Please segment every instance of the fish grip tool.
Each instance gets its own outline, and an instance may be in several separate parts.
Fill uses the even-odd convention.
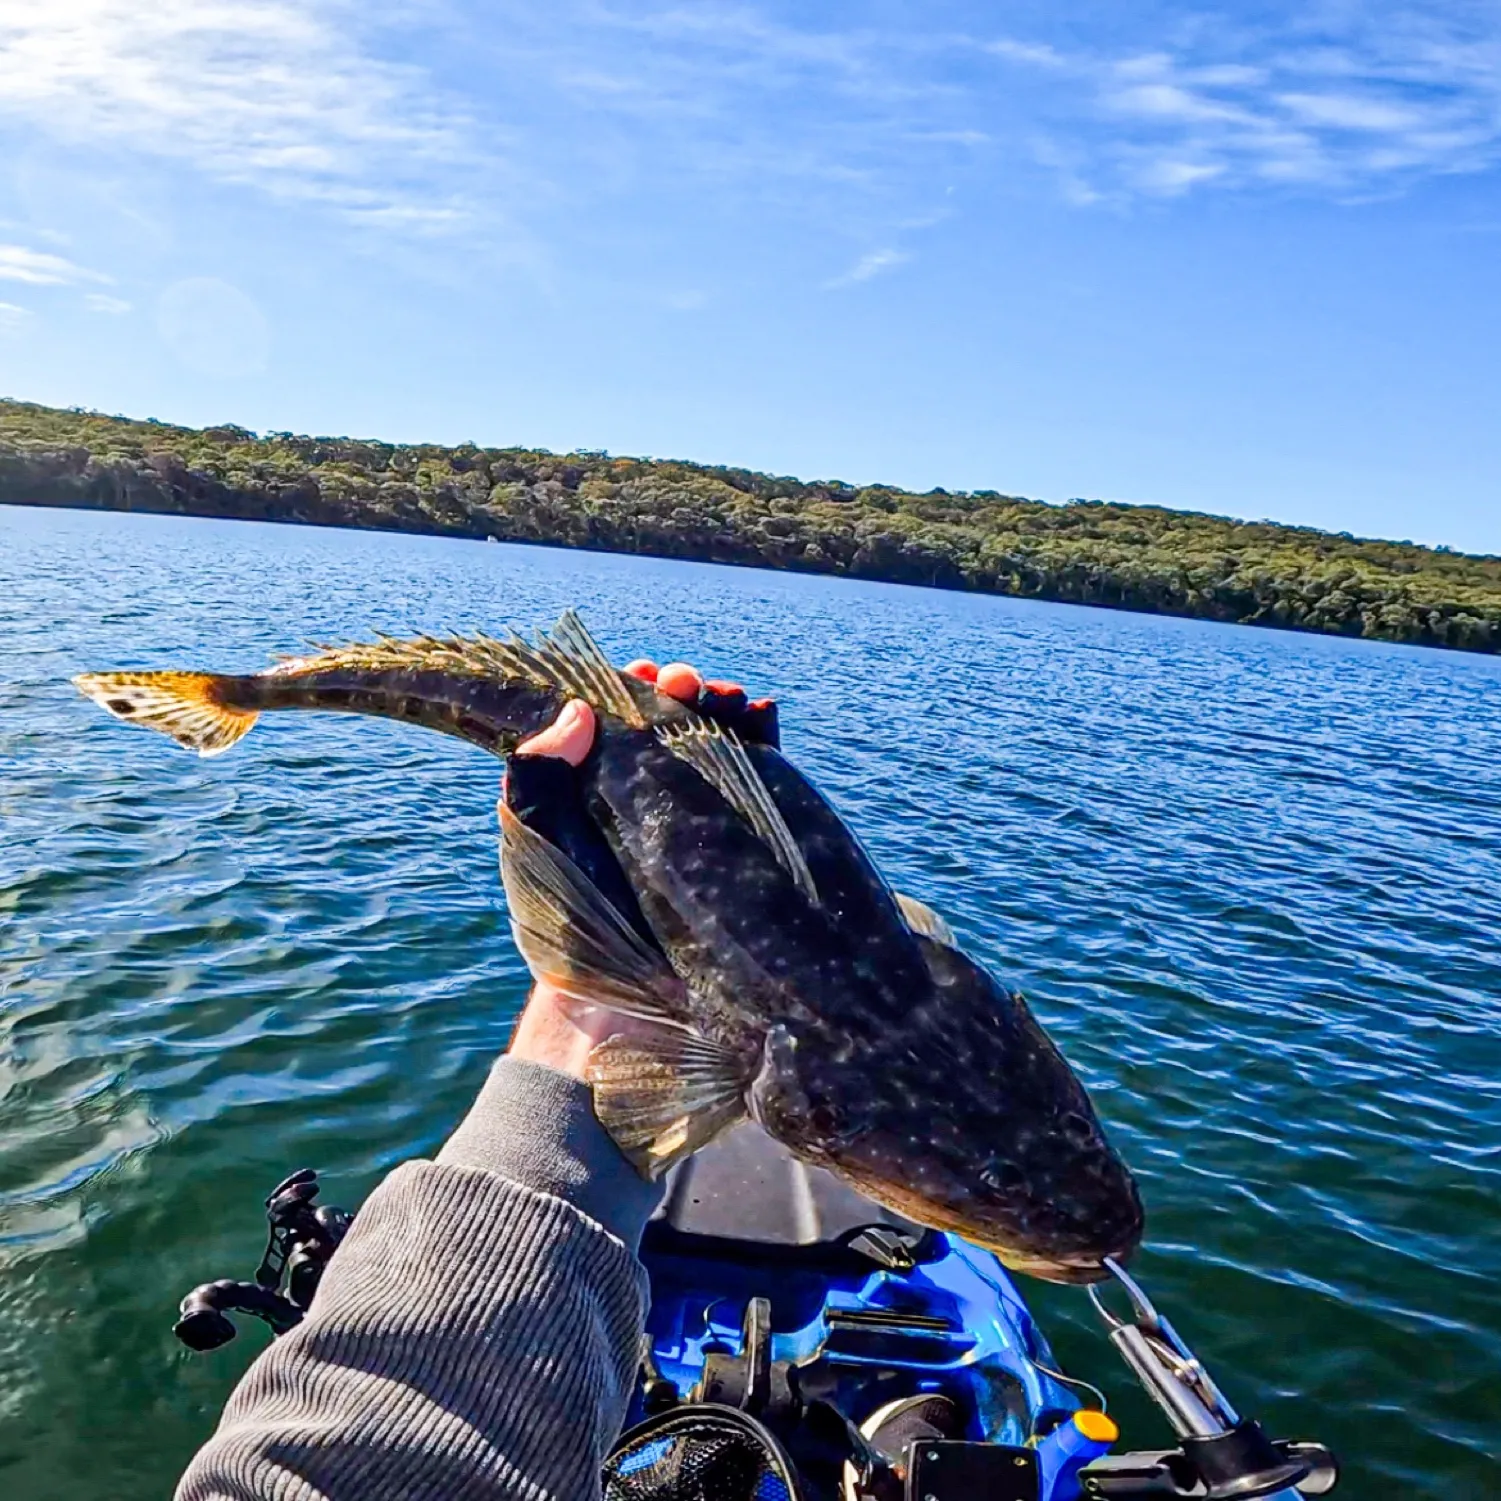
[[[269,1239],[253,1281],[218,1280],[195,1287],[182,1301],[173,1332],[190,1349],[201,1352],[221,1347],[235,1338],[237,1331],[229,1313],[248,1314],[265,1322],[279,1336],[300,1323],[311,1304],[325,1265],[354,1220],[350,1211],[315,1203],[319,1190],[316,1171],[302,1168],[281,1182],[265,1200]]]
[[[1148,1394],[1162,1410],[1180,1441],[1179,1449],[1125,1453],[1101,1458],[1080,1471],[1079,1480],[1084,1497],[1175,1497],[1190,1501],[1243,1501],[1263,1497],[1284,1501],[1327,1494],[1338,1481],[1338,1465],[1329,1450],[1318,1443],[1272,1440],[1255,1420],[1240,1418],[1205,1367],[1137,1283],[1118,1263],[1108,1257],[1104,1264],[1114,1283],[1124,1290],[1130,1305],[1130,1318],[1122,1318],[1107,1306],[1096,1283],[1087,1294],[1106,1324],[1109,1339]]]

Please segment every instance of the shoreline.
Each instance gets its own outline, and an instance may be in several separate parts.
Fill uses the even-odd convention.
[[[1501,560],[1264,522],[1245,522],[1148,506],[1080,501],[1058,506],[992,492],[915,494],[886,487],[819,483],[680,462],[534,450],[408,445],[251,432],[235,427],[189,429],[0,399],[0,505],[121,511],[499,541],[840,577],[1486,653],[1501,651]]]

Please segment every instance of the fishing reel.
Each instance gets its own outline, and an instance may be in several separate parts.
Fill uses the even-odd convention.
[[[221,1347],[234,1339],[238,1330],[228,1314],[245,1313],[263,1321],[279,1336],[300,1323],[311,1304],[326,1264],[352,1223],[353,1214],[340,1208],[314,1204],[319,1192],[316,1171],[303,1168],[276,1186],[265,1202],[269,1229],[266,1249],[252,1281],[219,1280],[196,1287],[182,1301],[173,1332],[190,1349],[201,1352]]]
[[[1109,1455],[1094,1461],[1079,1473],[1082,1495],[1089,1498],[1167,1497],[1193,1501],[1242,1501],[1262,1497],[1288,1501],[1328,1494],[1338,1480],[1338,1465],[1329,1450],[1318,1443],[1272,1440],[1255,1420],[1240,1418],[1198,1359],[1137,1284],[1115,1261],[1107,1259],[1104,1265],[1130,1301],[1130,1318],[1121,1318],[1107,1307],[1096,1284],[1087,1293],[1106,1324],[1109,1338],[1140,1383],[1165,1414],[1181,1442],[1178,1449]]]

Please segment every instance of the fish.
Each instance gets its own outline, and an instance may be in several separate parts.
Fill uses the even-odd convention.
[[[327,710],[383,717],[454,735],[507,760],[507,794],[500,803],[502,873],[515,939],[534,976],[554,984],[571,1004],[604,1006],[641,1023],[596,1045],[587,1064],[597,1117],[633,1165],[651,1179],[747,1116],[807,1163],[828,1169],[893,1212],[991,1250],[1010,1269],[1061,1283],[1098,1281],[1139,1246],[1145,1217],[1134,1177],[1108,1138],[1084,1086],[1024,1001],[961,947],[948,922],[921,901],[893,890],[832,804],[783,753],[764,704],[729,722],[614,668],[573,611],[536,636],[426,636],[322,647],[247,675],[151,671],[82,674],[75,685],[114,717],[160,731],[205,757],[231,749],[267,710]],[[596,741],[582,766],[513,752],[576,698],[595,709]]]

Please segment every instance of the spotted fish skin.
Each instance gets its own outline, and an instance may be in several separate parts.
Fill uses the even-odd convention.
[[[510,801],[502,805],[502,865],[517,941],[533,972],[576,1001],[610,1006],[651,1025],[600,1045],[589,1064],[598,1115],[629,1158],[651,1176],[747,1114],[804,1160],[829,1168],[900,1213],[991,1247],[1010,1266],[1058,1281],[1098,1279],[1104,1257],[1127,1258],[1142,1236],[1141,1200],[1079,1081],[1022,1001],[950,941],[935,915],[920,933],[865,851],[819,790],[771,745],[747,743],[609,665],[573,616],[568,618],[530,646],[516,638],[425,638],[328,649],[252,675],[101,674],[78,679],[81,690],[118,716],[154,726],[205,755],[227,750],[265,710],[318,709],[385,717],[455,735],[509,760]],[[594,705],[599,726],[592,751],[570,780],[513,751],[576,696]]]
[[[346,712],[393,719],[463,738],[496,754],[506,754],[521,739],[545,727],[568,699],[580,696],[617,721],[636,729],[688,717],[689,710],[611,667],[571,611],[550,636],[542,632],[532,645],[517,637],[422,637],[323,647],[306,656],[285,658],[262,672],[241,675],[167,671],[88,673],[73,679],[80,691],[118,718],[159,730],[203,756],[222,754],[252,728],[261,712],[288,709]]]
[[[296,676],[252,676],[225,680],[224,697],[228,703],[262,711],[309,708],[387,718],[456,736],[497,755],[504,755],[521,739],[540,730],[555,718],[565,698],[556,690],[523,683],[503,683],[434,670],[335,668]]]
[[[1134,1182],[1104,1132],[1084,1088],[1023,1001],[963,952],[912,933],[887,884],[858,841],[810,781],[774,749],[747,750],[801,848],[820,901],[810,904],[756,842],[726,829],[722,807],[702,793],[675,758],[655,756],[606,733],[586,777],[588,807],[612,845],[654,934],[678,974],[695,977],[692,999],[679,1014],[733,1058],[749,1057],[757,1072],[745,1094],[749,1113],[801,1158],[839,1173],[869,1195],[917,1220],[988,1245],[1013,1267],[1058,1281],[1095,1281],[1104,1255],[1128,1258],[1143,1233],[1143,1211]]]

